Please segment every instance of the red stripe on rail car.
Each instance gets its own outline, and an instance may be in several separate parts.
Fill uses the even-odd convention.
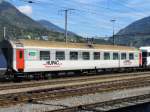
[[[142,52],[140,50],[139,57],[139,63],[142,67]]]
[[[17,69],[19,72],[23,72],[24,70],[24,50],[22,49],[17,49],[16,52],[16,65]]]

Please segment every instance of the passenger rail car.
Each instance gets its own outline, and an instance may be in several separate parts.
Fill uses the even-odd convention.
[[[150,46],[143,46],[145,47],[140,47],[141,53],[142,51],[142,55],[143,67],[145,67],[150,68]]]
[[[142,65],[142,59],[140,50],[130,47],[111,45],[105,45],[91,44],[91,45],[84,43],[72,43],[54,42],[38,40],[7,40],[3,41],[3,51],[7,60],[8,72],[14,73],[18,75],[19,74],[35,74],[40,73],[44,75],[53,72],[70,71],[103,70],[111,69],[130,68],[134,68],[138,67]]]
[[[2,53],[1,46],[0,46],[0,78],[3,77],[6,71],[7,68],[7,63],[6,63],[6,60],[3,54],[3,52]],[[0,44],[1,45],[1,44]]]

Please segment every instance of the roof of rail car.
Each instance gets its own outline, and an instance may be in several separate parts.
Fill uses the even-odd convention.
[[[52,41],[38,40],[30,40],[20,39],[18,40],[11,40],[11,43],[14,45],[18,44],[22,44],[25,47],[39,47],[54,48],[72,48],[87,49],[97,49],[112,50],[118,50],[129,51],[133,51],[137,50],[137,48],[124,46],[116,45],[108,45],[96,44],[92,44],[92,46],[90,46],[86,43],[75,43],[67,42],[69,43],[61,42]]]

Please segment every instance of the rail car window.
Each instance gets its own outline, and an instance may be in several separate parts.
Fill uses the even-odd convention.
[[[48,51],[40,51],[40,60],[50,60],[50,52]]]
[[[19,53],[20,58],[21,60],[23,56],[23,52],[21,50]]]
[[[106,52],[104,54],[104,60],[110,60],[110,53]]]
[[[126,58],[126,53],[121,53],[121,60],[126,60],[127,56]]]
[[[63,51],[56,51],[56,60],[65,60],[65,52]]]
[[[100,60],[100,52],[95,52],[93,54],[94,56],[94,60]]]
[[[133,53],[129,53],[129,60],[134,60],[134,54]]]
[[[78,60],[78,52],[70,52],[70,60]]]
[[[82,52],[82,56],[83,60],[89,60],[90,58],[90,53],[88,52]]]
[[[149,53],[145,52],[142,52],[142,57],[147,57],[147,54]]]
[[[113,60],[118,60],[119,58],[119,54],[117,53],[113,53]]]

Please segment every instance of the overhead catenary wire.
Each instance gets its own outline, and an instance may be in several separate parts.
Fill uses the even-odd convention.
[[[113,9],[107,6],[107,7],[100,6],[96,4],[84,4],[82,9],[78,8],[75,8],[77,12],[78,14],[78,12],[81,13],[86,13],[84,14],[89,13],[87,14],[101,15],[109,17],[111,17],[109,16],[114,17],[112,16],[108,13],[109,14],[105,14],[103,13],[97,11],[99,10],[94,10],[90,7],[103,8],[101,9],[106,9],[110,11],[122,12],[121,11],[117,9]],[[50,2],[45,2],[40,0],[36,1],[38,0],[33,0],[34,2],[38,2],[38,5],[42,4],[40,3],[49,4],[50,7],[55,7],[59,9],[61,9],[65,7],[66,7],[70,8],[66,5],[65,5],[66,3],[67,5],[68,1],[65,2],[65,4],[60,4],[60,5],[56,7],[55,0],[51,0]],[[122,3],[118,3],[117,2],[113,0],[111,1],[116,3],[116,4],[120,4],[120,6],[127,8],[129,7],[124,6],[126,5],[121,5],[123,4],[123,0],[119,1]],[[79,21],[82,23],[84,23],[84,22],[85,21],[85,23],[86,23],[90,23],[91,21],[88,22],[88,20],[84,20],[81,21],[83,22]],[[130,9],[128,10],[135,11],[139,11],[134,9],[135,8],[128,8]],[[95,26],[93,25],[88,27],[92,28],[96,28],[97,26],[96,24]],[[22,1],[29,1],[27,0],[19,0]],[[141,13],[137,14],[134,15],[141,15]],[[72,4],[75,5],[77,5],[77,3]],[[111,5],[110,3],[109,1],[109,5]],[[76,15],[75,13],[73,16]],[[87,24],[86,24],[86,26],[89,25]],[[141,12],[140,10],[139,12]],[[112,12],[114,13],[116,12]]]
[[[75,8],[77,11],[84,12],[97,15],[104,15],[103,13],[99,13],[98,11],[94,11],[90,9],[86,9],[84,6],[84,9],[81,9]],[[55,4],[56,5],[54,2],[49,2],[46,4],[51,4],[48,6],[53,7],[55,7],[57,8],[58,7],[60,7],[58,6],[56,7]],[[60,8],[65,7],[67,8],[67,6],[63,5],[62,7],[61,5]],[[108,15],[109,16],[111,14],[105,14],[106,17]],[[95,5],[93,6],[98,7],[100,6],[95,6]],[[100,8],[104,8],[106,7],[102,7]],[[41,1],[41,3],[42,3],[42,2]],[[68,6],[68,8],[69,8],[69,7]],[[118,11],[118,10],[117,9],[117,11]]]
[[[109,7],[110,8],[105,7],[95,4],[83,4],[82,9],[78,8],[73,8],[75,9],[82,12],[82,11],[87,13],[100,15],[103,13],[99,13],[99,11],[98,10],[94,10],[89,7],[94,7],[104,9],[111,11],[113,11],[113,13],[118,13],[118,12],[122,13],[123,12],[119,10],[121,9],[117,10],[119,9],[113,9]],[[59,10],[63,8],[70,8],[72,7],[69,7],[69,3],[67,7],[67,5],[63,4],[62,4],[58,6],[57,4],[57,7],[56,6],[56,4],[54,0],[50,2],[48,2],[38,1],[39,6],[41,4],[42,4],[46,5],[47,3],[47,6],[51,7],[60,8],[59,9]],[[141,15],[142,11],[141,13],[138,14],[138,13],[134,15],[139,15],[137,16]],[[78,5],[74,3],[73,5],[72,3],[73,6]],[[25,0],[23,1],[27,1],[29,0]],[[125,7],[127,6],[121,5]],[[135,8],[130,8],[133,9]],[[111,14],[106,14],[109,15]],[[67,3],[66,1],[65,3]],[[86,6],[88,7],[85,7]]]

